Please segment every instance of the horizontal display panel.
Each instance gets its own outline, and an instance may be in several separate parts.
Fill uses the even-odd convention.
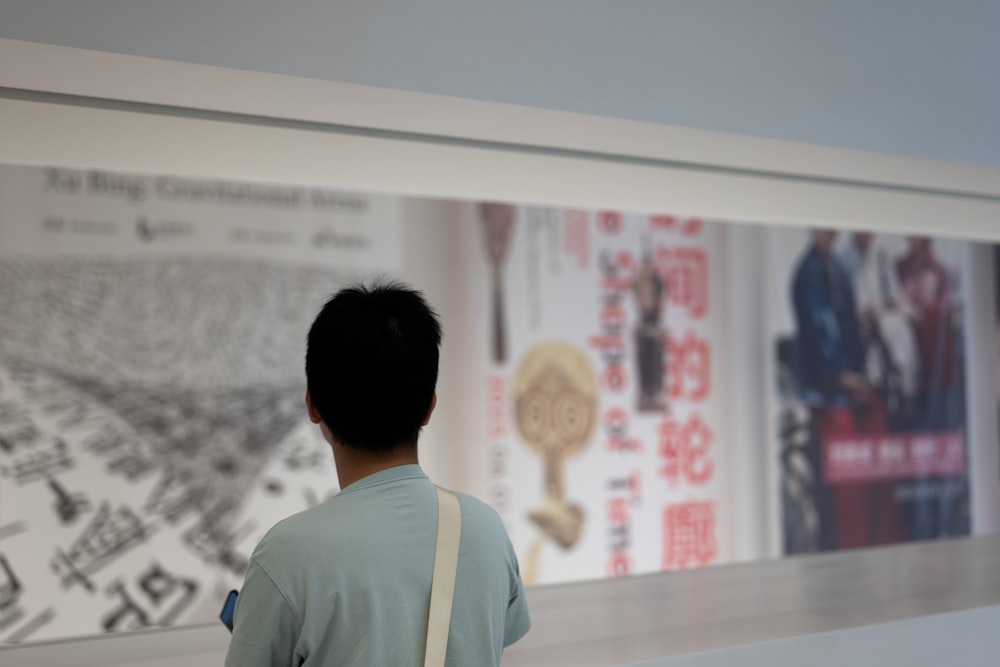
[[[328,499],[337,491],[332,454],[305,412],[302,361],[308,324],[328,296],[347,283],[383,275],[436,284],[432,298],[445,322],[441,406],[420,448],[433,474],[492,503],[508,527],[527,585],[573,582],[720,564],[751,557],[829,550],[969,534],[972,513],[965,373],[970,359],[965,332],[970,242],[925,237],[766,226],[658,211],[553,207],[512,202],[435,199],[315,186],[73,167],[0,165],[0,412],[0,550],[5,579],[2,641],[13,642],[213,621],[226,591],[238,586],[253,546],[275,521]],[[738,357],[763,359],[751,394],[729,391],[738,382],[728,361]],[[765,477],[739,465],[746,460],[767,461]],[[753,546],[777,538],[783,546],[770,553]],[[734,316],[736,303],[757,304],[748,315]],[[408,243],[419,236],[441,240],[440,245]],[[745,497],[764,499],[749,509]]]

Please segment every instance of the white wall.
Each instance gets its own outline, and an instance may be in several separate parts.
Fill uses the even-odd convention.
[[[1000,4],[987,0],[891,0],[800,3],[789,0],[612,3],[588,0],[478,2],[373,0],[366,2],[200,0],[91,0],[84,2],[0,0],[0,37],[524,105],[883,152],[1000,166],[1000,90],[995,77],[1000,58]]]

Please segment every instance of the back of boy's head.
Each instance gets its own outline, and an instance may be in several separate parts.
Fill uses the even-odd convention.
[[[381,281],[368,286],[360,283],[339,291],[321,310],[308,333],[306,361],[307,383],[312,402],[334,439],[344,446],[377,454],[386,453],[400,446],[416,443],[423,422],[431,406],[437,379],[441,330],[438,318],[419,292],[396,282]]]

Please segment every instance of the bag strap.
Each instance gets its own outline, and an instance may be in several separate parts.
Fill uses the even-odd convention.
[[[435,485],[438,503],[438,524],[425,653],[424,667],[443,667],[445,662],[450,624],[459,550],[461,530],[461,511],[458,498],[454,493]]]

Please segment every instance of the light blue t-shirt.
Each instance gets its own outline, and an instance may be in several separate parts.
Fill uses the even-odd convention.
[[[322,504],[281,521],[270,530],[254,551],[237,603],[233,635],[226,660],[226,667],[298,666],[417,667],[423,664],[437,527],[437,501],[434,486],[418,465],[405,465],[384,470],[353,483]],[[458,493],[463,521],[446,665],[459,667],[499,665],[502,648],[520,639],[531,626],[515,553],[499,517],[491,507],[470,496]]]

